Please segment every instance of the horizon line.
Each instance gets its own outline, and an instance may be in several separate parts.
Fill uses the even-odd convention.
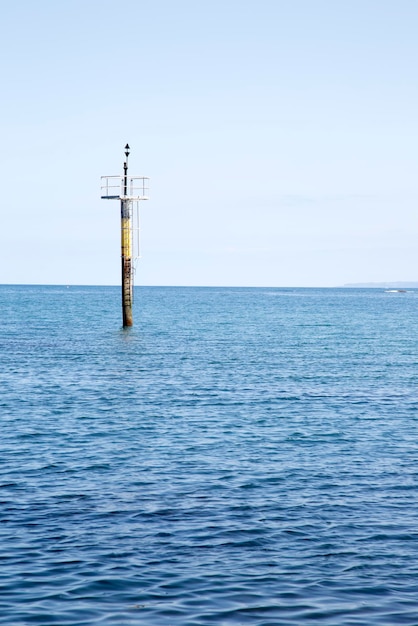
[[[322,285],[309,286],[303,285],[215,285],[194,285],[182,284],[172,285],[168,284],[138,285],[133,286],[137,288],[207,288],[246,289],[325,289],[378,288],[391,287],[395,285],[402,286],[408,285],[412,288],[414,285],[418,289],[418,281],[383,281],[381,282],[348,283],[341,285],[324,286]],[[120,283],[116,284],[71,283],[70,283],[0,283],[1,287],[5,286],[30,287],[34,286],[43,287],[63,287],[67,288],[76,287],[121,287]]]

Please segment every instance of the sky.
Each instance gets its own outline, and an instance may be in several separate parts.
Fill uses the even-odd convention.
[[[122,3],[108,0],[17,0],[1,3],[0,171],[3,189],[0,216],[0,283],[116,285],[120,283],[120,208],[117,202],[100,200],[100,175],[122,174],[125,143],[131,146],[130,174],[150,176],[150,200],[141,203],[141,255],[136,277],[137,285],[275,286],[338,286],[353,282],[418,281],[418,37],[418,1],[406,0],[126,0]]]

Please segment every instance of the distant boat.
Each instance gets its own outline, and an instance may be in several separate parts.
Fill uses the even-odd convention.
[[[407,290],[401,289],[389,289],[384,291],[386,292],[384,293],[407,293]]]

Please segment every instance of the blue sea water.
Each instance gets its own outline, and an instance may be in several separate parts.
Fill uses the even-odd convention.
[[[418,293],[393,293],[364,289],[136,288],[135,327],[120,329],[120,295],[117,287],[0,286],[0,417],[0,625],[95,625],[234,626],[418,624]]]

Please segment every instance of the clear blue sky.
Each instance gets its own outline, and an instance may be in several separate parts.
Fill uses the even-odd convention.
[[[1,70],[2,97],[0,101],[2,201],[0,232],[0,283],[119,284],[119,204],[100,200],[100,175],[121,173],[125,142],[131,144],[130,172],[151,176],[151,200],[142,204],[142,257],[136,284],[162,285],[331,286],[363,281],[418,280],[418,37],[418,1],[409,0],[167,0],[111,2],[106,0],[18,0],[2,5]]]

